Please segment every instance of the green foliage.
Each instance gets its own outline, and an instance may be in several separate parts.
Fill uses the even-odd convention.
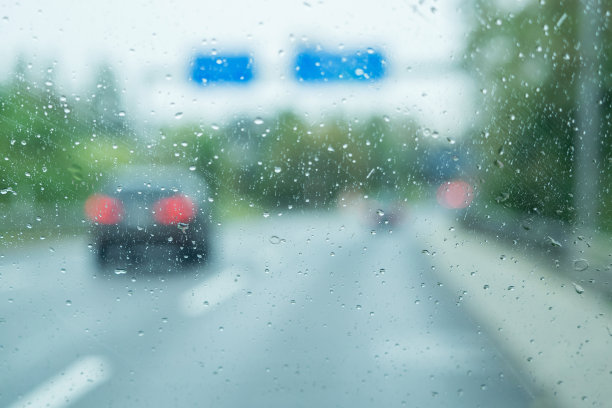
[[[265,119],[241,118],[217,129],[207,126],[191,126],[163,129],[159,143],[154,147],[158,160],[165,164],[180,164],[192,166],[207,180],[215,196],[223,199],[224,203],[244,201],[260,207],[324,208],[335,204],[338,194],[344,192],[371,192],[383,189],[395,191],[396,195],[408,194],[414,187],[416,167],[414,144],[417,127],[408,122],[393,127],[381,118],[372,118],[365,122],[334,117],[313,126],[293,113],[285,112]]]
[[[88,195],[96,191],[115,168],[128,164],[180,165],[200,174],[210,186],[209,199],[216,202],[217,215],[225,216],[237,211],[241,213],[257,208],[325,208],[336,205],[339,195],[350,193],[360,195],[380,194],[397,198],[417,197],[424,191],[422,186],[431,181],[427,168],[437,164],[434,145],[446,145],[446,141],[436,141],[411,121],[385,117],[348,118],[339,116],[323,117],[315,124],[292,112],[282,112],[263,118],[238,118],[222,126],[203,124],[187,124],[164,127],[157,133],[136,134],[121,114],[121,97],[110,70],[102,68],[92,91],[81,98],[72,95],[68,97],[56,93],[52,77],[39,84],[28,78],[22,65],[18,65],[13,81],[0,86],[0,144],[2,151],[0,166],[0,203],[13,211],[18,207],[80,207]]]
[[[519,211],[534,212],[566,220],[574,220],[575,162],[577,119],[581,81],[581,50],[594,44],[581,44],[580,26],[583,3],[577,0],[531,2],[517,12],[501,11],[496,2],[476,1],[476,27],[471,36],[469,49],[466,55],[465,66],[468,71],[476,74],[481,83],[482,133],[471,135],[479,152],[478,175],[481,181],[481,197],[490,204],[499,203]],[[602,97],[600,105],[603,112],[609,113],[612,71],[612,35],[609,10],[599,10],[599,20],[588,22],[596,25],[603,48],[599,47],[596,52]],[[599,199],[602,210],[608,214],[606,222],[610,223],[610,208],[605,209],[612,198],[609,191],[610,181],[610,135],[612,128],[608,114],[605,118],[599,137],[602,143],[599,160],[601,194]]]
[[[124,147],[118,141],[119,137],[116,133],[101,135],[91,130],[95,117],[88,104],[75,98],[71,100],[55,92],[53,83],[50,79],[39,85],[27,79],[19,64],[13,81],[0,85],[0,191],[0,203],[34,206],[39,205],[58,205],[63,206],[82,202],[84,198],[98,187],[101,181],[100,174],[111,166],[127,160]]]

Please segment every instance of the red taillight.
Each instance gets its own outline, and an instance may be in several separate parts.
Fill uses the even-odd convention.
[[[85,212],[88,218],[92,221],[107,225],[116,224],[123,218],[123,204],[118,200],[111,197],[99,194],[94,194],[88,198],[85,204]]]
[[[196,207],[192,200],[187,197],[180,195],[164,198],[157,201],[153,207],[153,212],[155,220],[160,223],[166,225],[172,225],[180,223],[187,223],[195,217],[196,211]]]
[[[460,209],[468,207],[474,199],[474,191],[471,185],[464,181],[458,180],[443,183],[438,189],[436,194],[438,203],[444,207],[450,209]]]

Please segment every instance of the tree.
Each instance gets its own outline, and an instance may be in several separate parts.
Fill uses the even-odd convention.
[[[120,89],[111,66],[103,64],[98,69],[96,74],[93,88],[88,95],[88,101],[91,107],[93,128],[99,132],[108,134],[119,135],[127,133],[129,129]]]
[[[585,48],[597,46],[580,35],[580,25],[593,24],[603,47],[597,47],[594,57],[597,65],[598,102],[603,112],[609,112],[612,92],[612,69],[610,13],[594,0],[586,4],[576,0],[532,2],[516,12],[503,10],[496,1],[476,0],[475,5],[476,28],[470,36],[470,45],[465,57],[465,68],[475,74],[481,83],[483,120],[481,133],[471,135],[480,153],[478,174],[482,181],[482,196],[492,204],[502,198],[503,205],[519,211],[534,212],[570,221],[576,218],[576,184],[585,180],[576,180],[577,152],[582,146],[575,136],[584,128],[584,123],[579,123],[579,111],[586,108],[580,98],[580,91],[586,79],[582,67],[589,63],[584,58]],[[610,163],[612,151],[610,144],[611,124],[609,114],[596,132],[584,136],[597,139],[599,148],[596,168],[601,187],[597,192],[600,211],[607,212],[608,226],[612,225],[608,205],[612,197],[606,186],[610,186]],[[589,7],[598,8],[596,14],[603,17],[585,21],[581,17]]]

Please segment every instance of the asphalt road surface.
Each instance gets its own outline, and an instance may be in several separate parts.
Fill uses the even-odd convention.
[[[461,293],[454,293],[438,281],[432,257],[424,256],[409,223],[389,231],[389,227],[373,229],[352,214],[324,213],[274,216],[216,226],[210,263],[181,269],[161,256],[138,268],[97,270],[86,237],[39,243],[23,249],[0,249],[0,406],[177,407],[195,406],[312,407],[408,406],[413,407],[522,407],[530,405],[535,397],[502,352],[461,305]]]

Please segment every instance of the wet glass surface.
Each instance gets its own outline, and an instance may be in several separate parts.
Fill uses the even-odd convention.
[[[36,2],[0,5],[3,65],[0,69],[0,367],[0,406],[119,406],[504,406],[553,407],[604,406],[610,399],[610,278],[612,251],[610,104],[612,100],[610,6],[602,1],[490,1],[294,2],[249,3],[234,1],[174,4]]]

